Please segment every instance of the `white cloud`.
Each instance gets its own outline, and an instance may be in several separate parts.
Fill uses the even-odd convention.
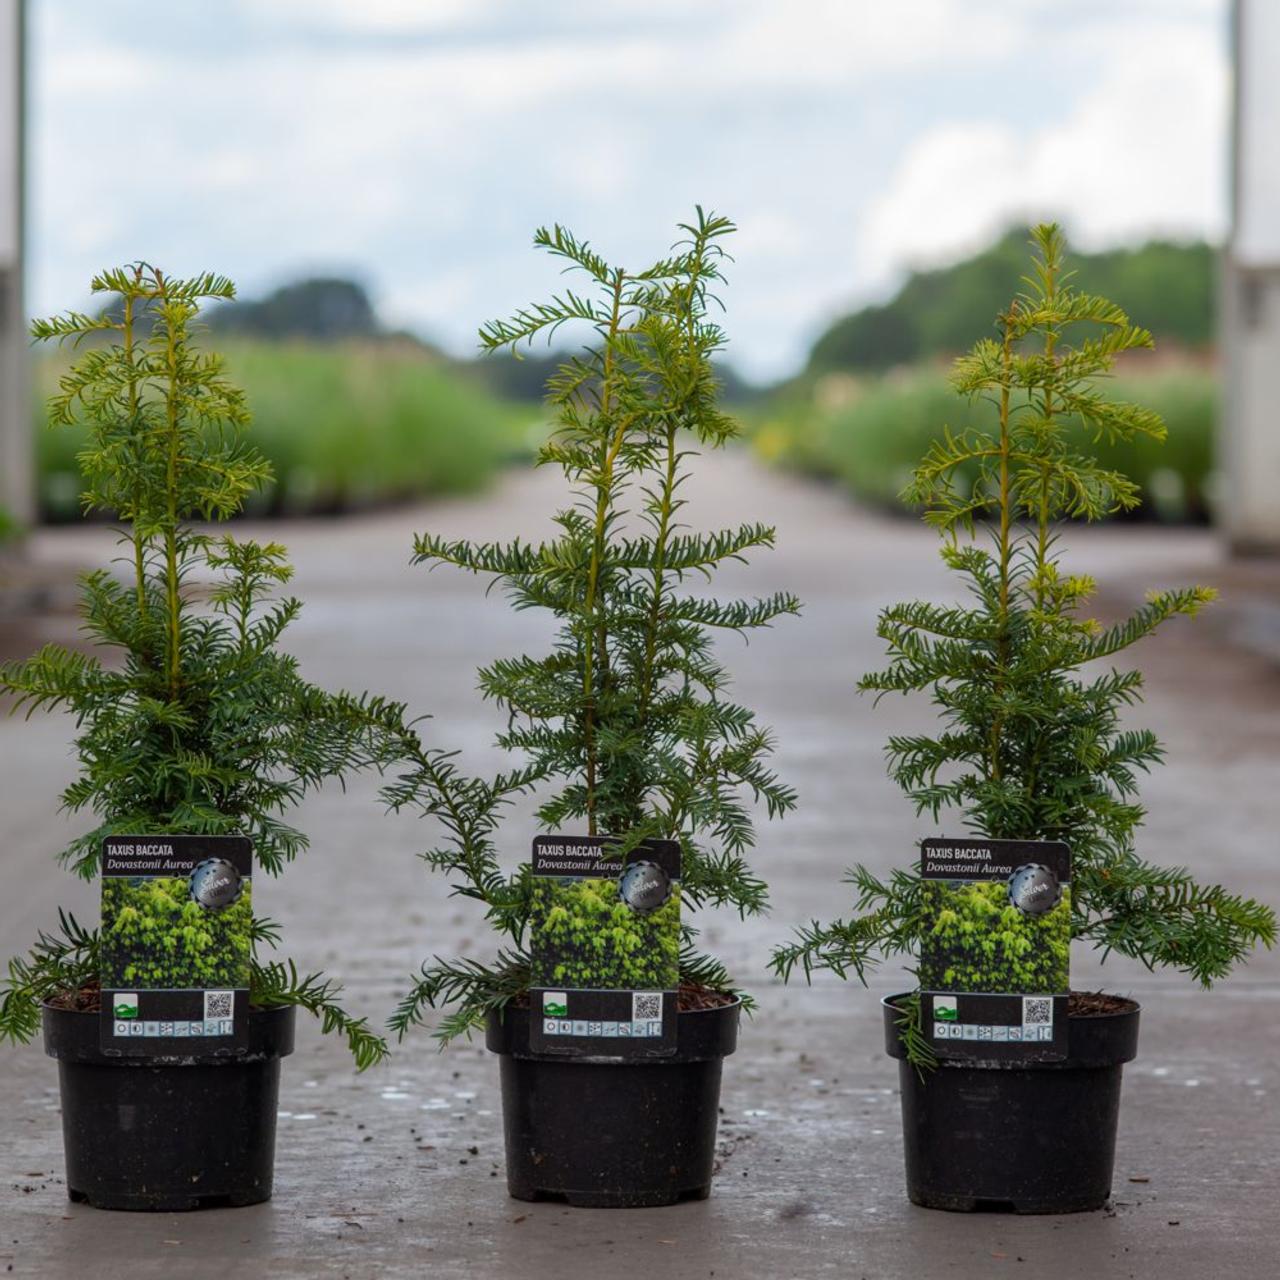
[[[92,48],[88,47],[78,48],[71,47],[64,50],[43,69],[43,89],[49,94],[70,100],[95,99],[101,103],[132,83],[140,83],[151,69],[147,59],[137,51],[124,47]]]
[[[971,250],[1016,221],[1045,216],[1061,218],[1077,241],[1090,247],[1156,234],[1191,236],[1222,234],[1226,207],[1225,170],[1229,67],[1222,47],[1195,32],[1171,31],[1152,40],[1150,30],[1111,32],[1105,72],[1060,121],[1024,131],[1014,117],[940,123],[911,144],[886,189],[869,207],[859,229],[859,259],[865,277],[884,279],[903,264],[930,265]]]
[[[718,42],[722,50],[712,63],[718,74],[757,84],[831,84],[869,73],[881,75],[917,72],[946,63],[999,60],[1020,43],[1025,18],[1009,5],[989,2],[958,3],[953,0],[897,0],[893,3],[858,0],[807,0],[801,5],[757,0],[736,7],[737,19],[724,22]]]
[[[32,310],[80,304],[89,274],[109,261],[148,255],[177,270],[213,267],[238,277],[247,293],[309,270],[356,270],[395,319],[469,352],[476,324],[556,287],[555,269],[528,250],[536,224],[560,219],[627,263],[660,253],[697,200],[734,217],[741,228],[726,298],[733,357],[761,378],[794,368],[823,313],[885,287],[907,262],[952,257],[1024,213],[1059,212],[1077,235],[1096,241],[1158,229],[1212,231],[1221,226],[1225,96],[1221,25],[1225,0],[952,0],[701,0],[540,0],[225,0],[221,6],[176,6],[161,0],[65,0],[33,7]]]
[[[272,0],[272,21],[294,23],[302,22],[348,32],[402,34],[446,28],[459,22],[477,9],[474,0]]]

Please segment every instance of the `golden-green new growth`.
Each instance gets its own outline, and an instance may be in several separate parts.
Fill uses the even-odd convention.
[[[789,592],[749,601],[722,601],[687,591],[689,580],[711,580],[719,567],[774,544],[774,529],[757,521],[708,535],[687,529],[685,488],[695,447],[719,448],[736,435],[738,426],[720,410],[713,359],[726,337],[712,317],[732,223],[700,211],[668,256],[638,272],[615,266],[562,227],[539,230],[534,242],[588,282],[585,292],[567,291],[480,330],[486,350],[512,349],[570,327],[582,331],[586,346],[561,364],[548,389],[557,427],[537,460],[562,472],[569,490],[554,537],[540,544],[454,542],[426,533],[415,542],[418,562],[455,566],[500,584],[515,608],[544,610],[556,623],[552,652],[501,659],[480,670],[480,690],[510,714],[499,743],[522,760],[516,771],[488,783],[460,778],[448,756],[420,751],[418,766],[392,794],[394,804],[416,804],[445,823],[449,842],[426,860],[452,878],[456,892],[483,902],[489,919],[509,944],[494,963],[437,961],[425,965],[392,1022],[401,1035],[437,1003],[457,1005],[441,1026],[445,1037],[469,1030],[528,985],[526,933],[532,888],[525,868],[508,877],[499,868],[493,839],[505,799],[524,788],[542,789],[538,826],[617,837],[619,857],[650,837],[680,841],[683,855],[682,892],[686,907],[728,904],[747,914],[764,909],[767,889],[746,861],[755,837],[747,797],[762,800],[770,817],[791,809],[795,796],[768,768],[772,739],[747,708],[726,697],[728,675],[714,652],[714,633],[746,633],[800,608]],[[681,973],[725,990],[730,980],[721,967],[686,948]]]
[[[1138,775],[1162,760],[1162,748],[1151,731],[1127,727],[1122,718],[1141,697],[1142,674],[1112,666],[1112,660],[1175,616],[1193,616],[1215,593],[1200,586],[1156,591],[1127,619],[1103,626],[1087,612],[1095,581],[1066,569],[1058,537],[1065,519],[1092,520],[1136,505],[1138,490],[1126,476],[1097,462],[1091,447],[1099,442],[1164,436],[1164,424],[1154,411],[1107,396],[1107,377],[1120,353],[1152,346],[1151,337],[1112,302],[1077,290],[1065,268],[1060,229],[1048,224],[1034,229],[1032,272],[996,322],[996,332],[955,363],[952,382],[958,394],[987,407],[986,424],[955,433],[946,428],[922,460],[904,496],[942,536],[942,559],[967,589],[967,604],[907,602],[883,610],[877,630],[889,650],[889,666],[862,679],[859,689],[875,694],[927,694],[940,724],[935,733],[892,736],[887,748],[890,773],[917,808],[935,821],[952,812],[967,831],[991,838],[1067,841],[1073,852],[1071,936],[1144,963],[1181,969],[1206,986],[1227,974],[1254,946],[1275,941],[1275,913],[1263,904],[1197,881],[1185,868],[1157,866],[1138,855],[1135,838],[1145,813],[1137,798]],[[773,966],[784,978],[795,968],[865,975],[883,954],[915,953],[928,918],[917,868],[896,870],[884,880],[859,865],[849,875],[858,915],[828,924],[815,922],[774,953]]]
[[[196,319],[204,302],[234,297],[232,282],[211,273],[184,280],[138,262],[95,277],[91,289],[110,300],[97,316],[72,312],[32,325],[37,340],[69,343],[78,351],[49,406],[51,425],[86,427],[88,440],[80,456],[86,509],[119,520],[124,574],[95,570],[82,579],[82,632],[98,650],[92,655],[50,644],[29,659],[0,665],[0,690],[28,712],[61,707],[74,717],[79,774],[62,794],[64,809],[92,814],[93,826],[73,840],[61,859],[83,878],[96,876],[103,838],[117,834],[242,834],[251,838],[260,867],[274,876],[305,847],[308,839],[283,816],[323,781],[384,764],[399,742],[400,708],[368,695],[329,694],[307,683],[277,642],[302,607],[296,599],[270,599],[292,576],[283,546],[209,535],[195,523],[228,520],[271,472],[243,435],[250,418],[241,391],[226,378],[220,356],[201,347]],[[0,987],[0,1038],[29,1040],[38,1029],[41,1001],[96,981],[101,960],[97,934],[64,915],[62,934],[41,934],[33,952],[10,962],[7,983]],[[360,1067],[384,1055],[384,1040],[336,1005],[337,988],[318,975],[300,976],[291,963],[253,959],[251,991],[257,1005],[301,1004],[344,1035]],[[256,920],[253,943],[274,945],[278,931],[270,921]]]

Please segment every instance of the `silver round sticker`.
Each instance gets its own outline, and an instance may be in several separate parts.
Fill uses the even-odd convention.
[[[1010,902],[1026,915],[1037,916],[1052,910],[1061,900],[1062,892],[1056,872],[1042,864],[1031,863],[1017,867],[1008,879],[1008,894]]]
[[[649,913],[661,907],[671,897],[672,885],[670,877],[658,864],[645,860],[631,862],[622,874],[619,885],[619,897],[634,910],[641,913]]]
[[[227,860],[219,858],[211,858],[198,863],[190,873],[190,898],[207,910],[214,911],[223,909],[238,901],[243,889],[243,880],[237,868]]]

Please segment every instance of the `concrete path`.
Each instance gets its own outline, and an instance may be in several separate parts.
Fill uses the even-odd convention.
[[[784,989],[766,976],[767,947],[794,923],[844,907],[838,876],[855,859],[881,869],[908,859],[925,829],[883,775],[882,741],[893,728],[927,724],[927,708],[894,702],[875,710],[852,687],[882,656],[872,628],[878,607],[894,599],[949,590],[927,530],[854,510],[835,492],[760,472],[742,456],[704,466],[694,497],[700,527],[758,517],[778,523],[779,550],[722,576],[721,593],[796,589],[806,601],[805,616],[726,652],[742,697],[777,729],[779,766],[802,790],[799,814],[760,833],[759,868],[775,882],[773,917],[744,927],[731,917],[708,920],[705,938],[759,994],[762,1009],[726,1066],[721,1169],[710,1201],[661,1210],[605,1212],[516,1203],[505,1196],[496,1067],[478,1043],[438,1054],[425,1034],[407,1043],[388,1066],[359,1078],[309,1024],[283,1076],[275,1201],[250,1209],[155,1217],[94,1212],[65,1200],[55,1067],[36,1047],[0,1052],[0,1272],[39,1277],[520,1277],[781,1277],[887,1280],[993,1276],[1265,1280],[1280,1273],[1274,1233],[1280,1162],[1280,954],[1263,955],[1209,997],[1177,977],[1077,954],[1076,982],[1132,994],[1144,1003],[1141,1058],[1127,1070],[1113,1210],[1048,1220],[949,1215],[912,1208],[903,1193],[896,1071],[881,1049],[878,996],[906,985],[891,965],[868,992],[830,980]],[[1257,651],[1259,610],[1274,606],[1278,570],[1225,566],[1204,532],[1114,528],[1072,534],[1076,563],[1102,578],[1110,610],[1137,602],[1148,587],[1195,580],[1226,585],[1224,606],[1146,646],[1149,696],[1140,718],[1166,740],[1169,764],[1147,782],[1145,852],[1273,900],[1280,763],[1280,671]],[[411,532],[422,527],[476,538],[538,533],[558,495],[554,476],[519,473],[483,500],[332,523],[271,527],[293,547],[306,612],[290,638],[308,676],[326,685],[373,686],[436,715],[438,733],[476,767],[490,766],[497,716],[473,692],[476,663],[543,644],[541,620],[511,612],[472,579],[407,566]],[[351,1000],[381,1019],[417,963],[430,952],[489,951],[476,914],[447,898],[413,858],[428,836],[415,820],[383,818],[370,783],[316,797],[302,817],[315,845],[305,862],[258,895],[301,965],[325,967],[346,983]],[[92,892],[56,870],[51,857],[74,827],[56,812],[56,794],[71,772],[65,719],[0,722],[0,810],[5,814],[0,952],[21,949],[61,901],[92,917]],[[101,530],[41,533],[33,552],[49,573],[98,560],[106,547]],[[0,638],[6,657],[49,637],[73,637],[75,619],[54,613]],[[516,816],[504,840],[511,860],[527,855],[530,827]]]

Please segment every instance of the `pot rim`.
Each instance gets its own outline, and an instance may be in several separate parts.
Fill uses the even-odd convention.
[[[744,1000],[739,996],[735,996],[729,1003],[693,1010],[678,1010],[678,1016],[682,1017],[703,1014],[727,1013],[736,1008],[741,1008]],[[513,1000],[495,1010],[490,1010],[491,1014],[501,1015],[510,1010],[519,1013],[532,1014],[531,1006],[515,1004]]]
[[[235,1053],[208,1051],[200,1040],[176,1041],[174,1051],[145,1056],[131,1056],[107,1052],[102,1049],[98,1029],[102,1011],[65,1009],[42,1001],[42,1016],[44,1053],[62,1063],[74,1063],[119,1068],[247,1065],[288,1056],[294,1052],[297,1005],[282,1005],[261,1009],[251,1008],[248,1023],[248,1045]]]
[[[485,1041],[488,1049],[494,1053],[547,1062],[641,1066],[691,1062],[726,1057],[735,1052],[742,1005],[741,997],[736,997],[730,1004],[679,1012],[676,1024],[680,1031],[677,1047],[670,1055],[640,1058],[627,1058],[605,1053],[567,1054],[533,1050],[529,1044],[530,1028],[537,1015],[530,1005],[518,1006],[511,1003],[488,1011],[485,1028]]]
[[[69,1009],[54,1003],[52,998],[47,998],[39,1003],[41,1008],[55,1015],[63,1015],[84,1016],[96,1018],[100,1016],[101,1010],[91,1010]],[[265,1006],[250,1005],[249,1010],[250,1017],[277,1014],[290,1009],[296,1010],[299,1006],[288,1004]]]
[[[1048,1071],[1105,1068],[1117,1068],[1137,1056],[1141,1009],[1137,1001],[1128,1000],[1129,1007],[1110,1014],[1078,1015],[1067,1019],[1068,1038],[1065,1057],[1029,1058],[1002,1056],[987,1058],[961,1058],[939,1054],[938,1066],[948,1069],[1023,1071]],[[913,993],[898,993],[881,999],[885,1051],[904,1065],[907,1060],[900,1021],[901,1006],[893,1002]]]
[[[1127,996],[1115,996],[1114,998],[1126,1001],[1129,1007],[1106,1013],[1080,1014],[1069,1015],[1070,1018],[1084,1022],[1101,1022],[1113,1019],[1128,1018],[1141,1012],[1142,1007],[1139,1001]],[[883,1007],[901,1011],[901,1006],[895,1002],[920,993],[918,989],[913,991],[899,993],[882,997],[880,1002]]]

